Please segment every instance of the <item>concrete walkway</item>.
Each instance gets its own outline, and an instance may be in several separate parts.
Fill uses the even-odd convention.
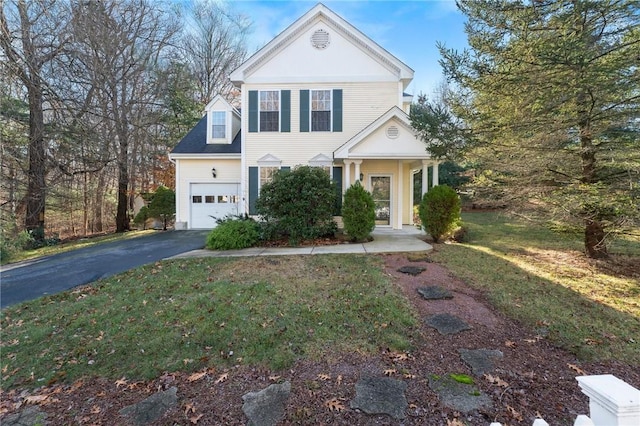
[[[297,255],[343,253],[355,254],[428,251],[432,250],[432,246],[424,241],[426,234],[415,227],[406,225],[402,230],[396,230],[384,228],[376,228],[372,234],[374,240],[366,243],[325,245],[306,247],[257,247],[238,250],[219,251],[203,250],[195,250],[177,255],[170,258],[217,257],[267,256],[288,255]]]

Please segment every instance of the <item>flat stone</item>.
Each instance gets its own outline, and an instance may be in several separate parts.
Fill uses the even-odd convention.
[[[466,363],[471,367],[474,375],[479,376],[493,371],[495,367],[495,362],[503,358],[503,354],[500,350],[479,349],[475,350],[463,349],[458,349],[462,359]]]
[[[359,380],[356,384],[356,396],[350,403],[351,408],[355,409],[359,409],[368,414],[386,414],[396,419],[404,419],[406,416],[406,411],[408,404],[404,393],[407,387],[405,382],[387,377],[366,377]]]
[[[445,406],[463,413],[469,413],[476,410],[490,408],[492,404],[491,398],[486,394],[480,391],[476,386],[457,382],[452,378],[448,376],[444,377],[432,377],[429,381],[429,386],[438,396],[438,397]]]
[[[426,324],[432,327],[437,329],[440,334],[446,335],[451,334],[455,334],[466,330],[470,330],[471,326],[459,318],[450,314],[437,314],[429,317],[425,320]]]
[[[135,425],[146,425],[158,419],[171,409],[177,406],[177,387],[172,387],[165,391],[156,393],[136,404],[131,405],[120,410],[119,413],[124,416],[130,417],[133,421]]]
[[[452,299],[454,295],[448,290],[439,286],[429,286],[425,287],[421,287],[416,290],[425,300],[431,300]]]
[[[285,404],[289,397],[291,389],[291,383],[287,381],[281,384],[273,384],[262,390],[255,392],[250,392],[242,396],[244,402],[242,409],[245,414],[249,419],[248,426],[274,426],[283,418]]]
[[[25,409],[17,413],[8,416],[2,420],[2,426],[26,426],[45,425],[49,423],[46,420],[46,413],[41,410],[38,406],[33,406]]]
[[[396,270],[401,273],[410,274],[408,275],[416,276],[420,274],[426,270],[426,268],[413,266],[403,266]]]

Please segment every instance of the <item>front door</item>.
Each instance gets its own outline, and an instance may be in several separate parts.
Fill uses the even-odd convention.
[[[375,222],[377,226],[390,226],[391,220],[391,176],[374,176],[370,176],[370,184],[371,192],[375,205]]]

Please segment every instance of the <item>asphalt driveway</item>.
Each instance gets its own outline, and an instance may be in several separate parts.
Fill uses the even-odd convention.
[[[0,267],[0,307],[3,308],[13,304],[60,292],[82,285],[140,266],[189,251],[203,248],[208,231],[159,231],[154,234],[121,241],[110,242],[55,255]]]

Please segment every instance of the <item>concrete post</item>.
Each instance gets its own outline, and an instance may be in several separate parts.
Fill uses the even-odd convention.
[[[589,397],[590,418],[595,426],[636,426],[640,425],[640,390],[636,389],[627,383],[612,375],[594,375],[592,376],[580,376],[576,378],[583,393]]]

